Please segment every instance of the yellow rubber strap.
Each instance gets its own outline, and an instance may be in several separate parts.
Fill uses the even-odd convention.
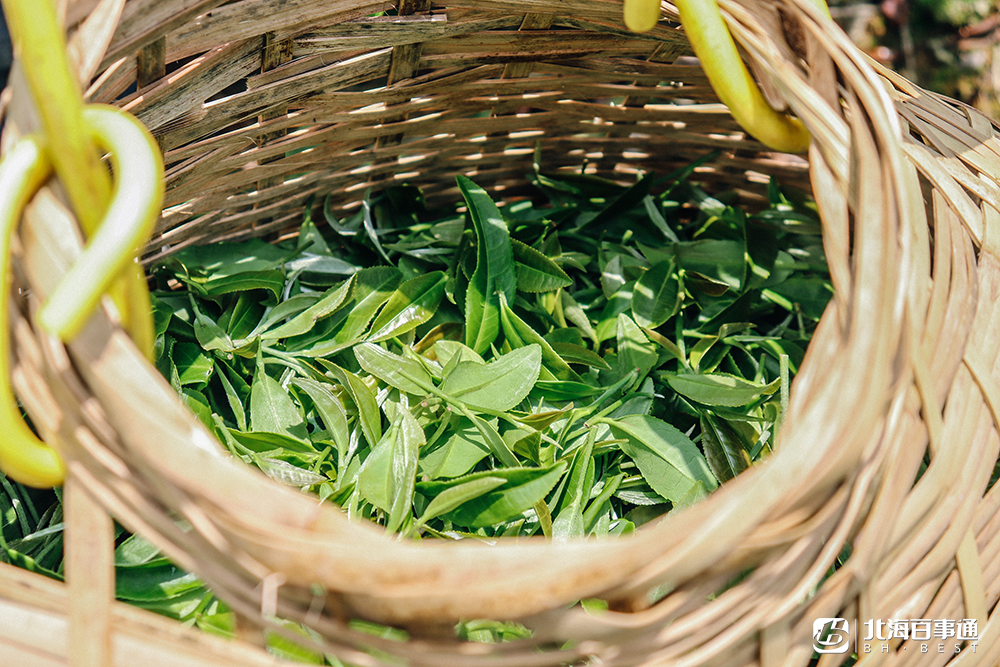
[[[133,263],[136,251],[150,236],[160,213],[163,197],[163,164],[155,139],[141,123],[130,115],[114,107],[101,105],[89,105],[84,110],[85,125],[102,146],[109,150],[113,169],[116,176],[112,199],[105,216],[84,250],[39,310],[38,319],[43,329],[66,341],[75,337],[115,278]]]
[[[24,75],[42,121],[51,161],[66,191],[75,214],[85,232],[89,235],[96,227],[110,198],[111,182],[85,129],[82,113],[83,101],[77,82],[72,75],[66,52],[65,40],[52,0],[0,0],[9,26],[15,53],[22,65]]]
[[[0,273],[3,291],[0,300],[0,434],[0,467],[7,476],[25,485],[37,487],[49,487],[61,484],[65,475],[65,467],[57,453],[37,438],[24,422],[9,380],[10,376],[9,314],[7,302],[9,296],[10,248],[11,237],[26,203],[51,173],[51,165],[40,139],[29,137],[18,142],[0,162]]]
[[[629,30],[639,33],[647,32],[655,27],[660,18],[660,0],[623,0],[623,15],[626,26]],[[810,0],[814,5],[824,12],[827,17],[831,16],[826,0]]]
[[[624,0],[623,15],[626,27],[633,32],[641,33],[651,31],[660,19],[660,0]]]
[[[736,46],[715,0],[674,0],[688,39],[718,97],[729,109],[735,120],[752,136],[770,148],[781,152],[802,153],[808,150],[810,139],[809,133],[798,119],[776,111],[769,105],[739,55]],[[659,0],[624,0],[624,15],[626,26],[635,31],[642,32],[652,29],[659,19],[660,7]],[[829,11],[825,0],[812,0],[828,17]]]
[[[111,204],[91,241],[40,309],[38,319],[42,328],[63,338],[70,338],[78,332],[108,286],[133,261],[135,248],[147,239],[160,212],[163,194],[163,164],[154,139],[134,117],[113,107],[93,105],[84,110],[85,128],[109,151],[116,178]],[[11,478],[26,485],[42,487],[60,485],[65,477],[65,468],[57,453],[37,438],[23,420],[10,384],[10,362],[8,310],[5,299],[0,299],[0,435],[0,468]],[[3,298],[8,296],[7,280],[10,261],[10,241],[24,207],[36,191],[51,174],[50,152],[37,137],[28,137],[17,143],[0,163],[0,273],[4,278]]]
[[[90,237],[95,232],[111,197],[111,180],[99,157],[83,119],[83,100],[68,61],[64,36],[52,0],[0,0],[8,21],[16,55],[22,64],[27,83],[41,118],[53,166],[68,195],[73,210],[86,236]],[[123,327],[128,330],[137,346],[151,360],[153,352],[153,329],[148,292],[142,271],[132,268],[107,288],[118,310]]]

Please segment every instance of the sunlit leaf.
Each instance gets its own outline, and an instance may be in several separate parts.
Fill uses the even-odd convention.
[[[572,281],[569,277],[557,264],[540,252],[529,246],[515,239],[511,239],[517,289],[526,292],[546,292],[571,285]]]
[[[679,284],[673,261],[668,260],[656,264],[637,281],[632,293],[631,309],[636,322],[640,327],[657,328],[677,313],[680,306]]]
[[[398,336],[411,330],[430,319],[434,314],[444,294],[447,277],[443,272],[437,271],[415,278],[404,283],[397,288],[372,324],[368,341],[376,342]]]
[[[679,501],[692,492],[697,493],[700,486],[702,495],[716,487],[717,483],[703,455],[690,439],[673,426],[653,417],[642,415],[631,415],[618,420],[604,420],[616,436],[625,440],[619,446],[634,461],[651,487],[664,498],[671,501]]]
[[[513,255],[507,226],[495,204],[485,190],[463,176],[457,176],[458,184],[468,207],[477,239],[476,268],[470,280],[466,296],[466,344],[479,353],[485,351],[494,340],[499,330],[499,298],[501,294],[510,301],[515,297],[516,285]]]
[[[359,363],[364,370],[380,379],[384,382],[402,391],[412,394],[423,395],[428,392],[413,380],[415,379],[425,385],[432,385],[432,378],[422,365],[417,361],[391,353],[377,345],[370,343],[363,343],[354,347],[354,353]]]
[[[434,497],[448,489],[486,478],[501,478],[506,480],[506,484],[466,502],[443,517],[457,524],[475,528],[489,526],[509,520],[523,513],[545,497],[562,476],[565,470],[565,464],[561,463],[551,468],[531,468],[497,469],[469,475],[445,482],[421,482],[417,484],[418,491],[425,496]]]
[[[712,373],[710,374],[683,374],[668,376],[666,379],[669,386],[680,394],[696,402],[712,406],[737,407],[751,404],[764,396],[773,394],[779,387],[778,379],[768,384],[759,384],[733,375],[722,373]]]
[[[442,392],[460,400],[470,408],[501,412],[511,409],[523,400],[537,380],[541,363],[541,348],[535,344],[512,351],[489,364],[483,364],[467,361],[460,362],[445,377],[440,387]]]

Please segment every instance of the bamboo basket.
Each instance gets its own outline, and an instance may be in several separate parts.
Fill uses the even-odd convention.
[[[27,209],[16,254],[14,319],[15,387],[38,428],[69,462],[67,587],[2,570],[0,618],[57,617],[61,641],[11,629],[0,636],[0,656],[39,655],[37,664],[189,664],[192,642],[205,641],[214,664],[257,665],[268,660],[253,644],[274,615],[304,622],[322,635],[322,649],[356,665],[462,666],[631,665],[806,665],[812,657],[814,619],[968,618],[978,621],[977,651],[922,653],[915,641],[894,641],[886,654],[861,655],[863,661],[889,665],[996,665],[1000,654],[1000,489],[986,489],[999,452],[1000,143],[996,125],[972,108],[928,92],[873,64],[807,0],[719,0],[728,23],[773,106],[796,113],[814,137],[806,160],[774,154],[743,134],[709,88],[666,1],[658,28],[639,36],[624,30],[621,0],[400,0],[397,17],[367,18],[389,6],[361,0],[75,0],[65,8],[71,52],[89,101],[114,103],[136,114],[159,139],[167,167],[165,210],[143,259],[150,263],[188,245],[294,231],[308,196],[334,192],[334,206],[351,209],[366,193],[403,180],[424,187],[429,200],[454,199],[456,173],[514,194],[539,141],[548,166],[576,168],[628,182],[640,169],[666,172],[716,148],[725,155],[698,179],[740,193],[749,206],[761,199],[768,175],[812,189],[823,219],[825,248],[836,291],[794,384],[790,408],[776,453],[706,499],[624,539],[574,542],[406,543],[347,520],[338,510],[232,463],[106,312],[95,314],[79,338],[65,346],[34,328],[30,315],[79,252],[79,235],[56,184],[43,190]],[[241,617],[242,640],[232,645],[149,629],[153,651],[131,641],[157,622],[111,603],[109,515],[157,544],[182,567],[204,579]],[[518,620],[533,630],[533,638],[495,646],[458,642],[450,628],[468,617]],[[36,113],[16,72],[9,90],[4,145],[36,126]],[[409,641],[389,641],[351,628],[353,617],[405,628]],[[609,612],[592,615],[572,603],[595,596],[609,601]],[[846,544],[852,555],[832,576],[825,577]],[[847,656],[829,654],[819,664],[837,665]]]

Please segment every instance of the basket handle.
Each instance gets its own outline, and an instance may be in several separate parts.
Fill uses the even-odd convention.
[[[134,248],[148,236],[159,214],[163,193],[162,182],[163,166],[155,141],[140,121],[116,108],[91,104],[83,112],[84,125],[110,153],[116,174],[129,174],[127,187],[119,176],[108,212],[90,243],[43,304],[37,317],[42,328],[63,338],[74,337],[114,278],[130,260]],[[57,454],[36,437],[23,421],[9,382],[1,380],[9,377],[8,310],[4,302],[9,290],[4,289],[0,299],[0,431],[10,436],[0,439],[0,469],[19,482],[36,487],[55,486],[63,481],[65,469]],[[9,274],[10,241],[25,205],[52,173],[51,152],[41,137],[29,136],[19,141],[0,163],[0,277]]]
[[[111,198],[111,180],[94,147],[92,133],[87,129],[83,116],[83,100],[68,60],[64,36],[52,0],[0,0],[7,20],[16,53],[41,120],[50,158],[56,174],[64,186],[77,219],[86,235],[94,235]],[[109,290],[122,322],[139,348],[151,359],[154,337],[148,291],[140,267],[132,267],[121,276]]]
[[[738,54],[735,43],[726,25],[716,0],[673,0],[690,43],[719,99],[729,108],[735,120],[752,136],[774,150],[792,153],[802,153],[808,150],[811,137],[800,120],[776,111],[769,105]],[[659,18],[661,0],[624,0],[624,17],[627,28],[636,32],[652,30]],[[829,10],[825,0],[810,0],[828,16]]]
[[[10,259],[10,240],[26,204],[54,171],[64,184],[82,226],[90,233],[91,241],[43,304],[37,318],[42,329],[65,340],[75,338],[105,291],[110,291],[137,344],[150,356],[154,336],[148,289],[134,257],[135,249],[148,239],[159,216],[163,197],[163,164],[157,144],[146,128],[134,117],[111,106],[84,105],[70,71],[55,12],[49,0],[1,0],[34,98],[42,118],[44,134],[21,139],[0,162],[0,279],[6,284]],[[12,478],[27,485],[39,487],[59,485],[65,477],[65,467],[58,454],[38,439],[22,420],[10,382],[8,310],[4,301],[10,294],[6,288],[0,296],[0,429],[11,436],[0,440],[0,468]],[[94,143],[110,151],[117,183],[112,193],[110,179],[94,148]],[[25,39],[25,26],[31,26],[31,39]]]

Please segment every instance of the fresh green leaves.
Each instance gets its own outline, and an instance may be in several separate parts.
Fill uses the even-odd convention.
[[[443,272],[438,271],[406,281],[393,293],[371,326],[370,341],[377,342],[398,336],[407,332],[426,322],[434,315],[445,292],[446,277]]]
[[[505,522],[520,515],[543,499],[556,484],[566,469],[561,465],[546,469],[532,468],[496,469],[482,473],[478,473],[446,482],[422,482],[417,486],[421,494],[435,498],[439,495],[453,489],[486,479],[492,486],[498,478],[504,480],[504,484],[469,499],[444,516],[453,522],[473,528],[481,528]]]
[[[489,365],[466,361],[458,363],[441,384],[441,392],[449,397],[457,399],[471,409],[489,412],[505,412],[520,403],[532,388],[538,378],[541,362],[541,348],[536,345],[528,345],[501,356]]]
[[[501,295],[511,301],[514,297],[517,282],[514,271],[514,262],[508,229],[496,205],[484,190],[465,177],[459,176],[457,180],[467,205],[477,239],[476,268],[469,282],[466,298],[466,344],[478,352],[484,352],[494,340],[499,330],[499,300]]]
[[[394,532],[400,528],[405,520],[410,518],[419,451],[424,442],[424,434],[415,418],[407,410],[397,410],[396,419],[381,439],[372,449],[371,453],[363,464],[358,477],[358,488],[367,500],[388,514],[386,529]]]
[[[430,215],[415,187],[390,188],[345,221],[324,205],[327,227],[317,228],[308,210],[298,241],[271,246],[258,242],[187,249],[158,268],[161,286],[183,284],[187,293],[162,290],[155,295],[158,367],[231,453],[281,483],[303,488],[408,538],[543,534],[554,539],[619,534],[707,494],[767,454],[780,418],[781,359],[795,371],[830,290],[823,262],[812,210],[791,204],[772,186],[770,207],[752,216],[690,183],[693,167],[660,181],[650,174],[630,187],[580,174],[538,172],[532,180],[552,201],[547,208],[526,200],[497,201],[469,178],[457,178],[463,201],[437,217]]]
[[[721,373],[685,374],[666,377],[667,382],[672,389],[685,397],[702,404],[726,407],[738,407],[747,405],[775,392],[779,388],[777,379],[766,385],[759,384],[733,375]]]
[[[636,322],[641,326],[651,328],[659,327],[676,314],[680,306],[679,278],[673,261],[669,259],[658,263],[641,276],[632,292],[631,309]]]
[[[694,443],[676,428],[656,418],[643,415],[630,415],[618,420],[605,421],[615,435],[624,438],[621,448],[636,464],[651,487],[663,498],[676,504],[687,504],[717,487],[717,483],[702,454]]]

